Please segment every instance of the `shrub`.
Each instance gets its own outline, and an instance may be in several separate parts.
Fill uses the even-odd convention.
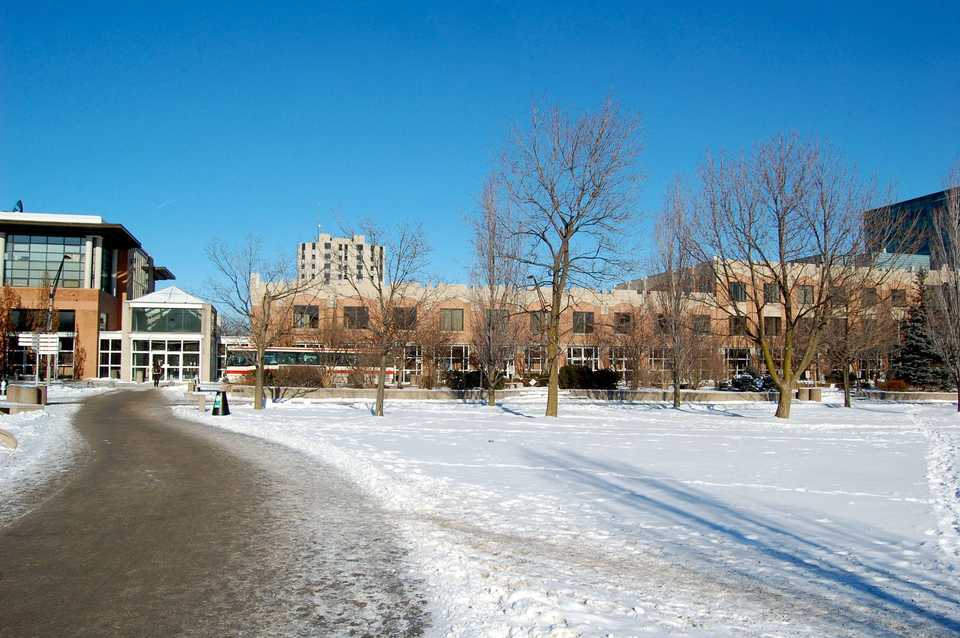
[[[621,378],[621,373],[618,371],[610,369],[601,369],[593,372],[592,383],[591,387],[597,389],[615,389],[617,386]]]
[[[463,390],[481,387],[483,380],[480,371],[474,370],[469,371],[449,370],[446,373],[445,382],[448,387],[454,390]]]
[[[265,379],[266,385],[276,387],[315,388],[322,388],[330,386],[331,376],[331,371],[324,367],[293,366],[291,367],[282,367],[278,369],[265,371]]]
[[[602,369],[594,371],[585,366],[565,365],[559,370],[559,387],[565,389],[615,389],[621,377],[621,372],[609,369]]]

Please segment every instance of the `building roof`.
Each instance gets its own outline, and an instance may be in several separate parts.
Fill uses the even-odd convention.
[[[156,281],[165,280],[175,280],[176,278],[174,274],[166,267],[161,266],[157,266],[153,268],[154,273],[154,277]]]
[[[140,243],[123,225],[107,223],[100,216],[53,213],[38,213],[32,212],[20,213],[0,212],[0,231],[16,234],[39,234],[52,231],[68,235],[81,236],[87,234],[102,235],[118,247],[131,248],[142,248]]]
[[[159,290],[132,300],[130,301],[139,304],[195,304],[202,305],[208,303],[203,300],[187,293],[176,286],[170,286],[170,287]]]

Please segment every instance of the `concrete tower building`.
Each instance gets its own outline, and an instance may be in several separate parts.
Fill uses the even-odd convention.
[[[297,260],[298,278],[302,281],[316,280],[326,284],[340,282],[352,278],[357,280],[366,279],[383,281],[384,252],[383,246],[366,243],[364,235],[354,235],[350,237],[335,237],[329,234],[320,232],[315,242],[300,243],[298,247]]]

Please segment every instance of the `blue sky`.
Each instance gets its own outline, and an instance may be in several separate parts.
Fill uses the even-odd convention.
[[[363,216],[389,224],[404,219],[423,222],[433,250],[433,271],[450,280],[463,279],[470,260],[467,216],[475,210],[479,190],[513,126],[523,123],[533,102],[574,110],[597,107],[608,94],[642,118],[645,149],[639,164],[645,176],[637,224],[625,232],[642,245],[673,176],[692,176],[707,149],[739,150],[782,131],[826,139],[866,174],[904,198],[938,190],[950,165],[960,159],[960,19],[954,3],[718,3],[712,9],[677,2],[649,8],[641,3],[361,3],[260,6],[256,3],[158,3],[154,6],[6,3],[0,15],[0,206],[7,210],[20,198],[29,210],[100,214],[131,229],[161,264],[171,267],[185,289],[201,290],[209,271],[202,249],[214,237],[230,239],[261,232],[272,250],[292,255],[297,242],[311,240],[319,223],[332,230]]]

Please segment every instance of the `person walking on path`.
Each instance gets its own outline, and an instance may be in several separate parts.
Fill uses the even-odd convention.
[[[152,373],[154,384],[155,387],[159,387],[159,383],[161,379],[163,372],[159,359],[154,359]]]

